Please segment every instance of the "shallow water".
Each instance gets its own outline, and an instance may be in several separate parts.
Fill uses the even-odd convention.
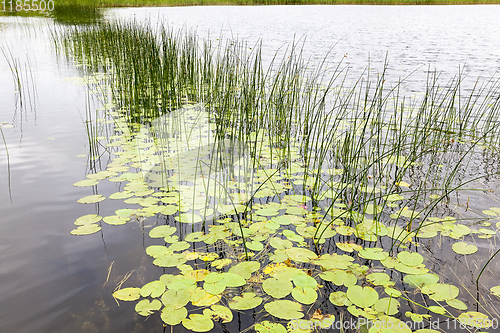
[[[110,295],[118,282],[132,270],[126,286],[143,285],[164,270],[153,265],[143,249],[155,242],[144,235],[156,221],[152,219],[145,222],[147,227],[134,222],[121,227],[105,226],[102,233],[81,237],[69,235],[75,219],[85,214],[98,213],[105,216],[124,206],[120,202],[109,200],[99,206],[78,204],[76,199],[92,194],[90,188],[78,188],[71,185],[83,179],[89,170],[87,157],[76,156],[89,153],[88,139],[83,120],[87,109],[99,106],[97,101],[89,99],[85,88],[66,79],[80,75],[77,70],[57,56],[49,37],[46,21],[41,19],[19,19],[0,17],[0,46],[19,59],[22,72],[28,83],[21,107],[7,62],[0,54],[0,121],[14,126],[2,128],[10,156],[8,161],[2,145],[0,159],[0,331],[5,332],[109,332],[120,331],[159,332],[164,330],[159,316],[152,316],[146,321],[134,312],[134,303],[120,302],[119,308]],[[110,19],[162,20],[176,28],[196,29],[199,36],[233,36],[252,44],[262,40],[265,58],[269,61],[277,49],[306,36],[302,55],[313,62],[323,59],[332,45],[336,44],[327,59],[335,64],[342,59],[353,69],[349,80],[356,80],[369,62],[374,75],[382,69],[386,53],[389,61],[389,81],[418,70],[407,82],[405,89],[417,93],[424,88],[427,68],[440,70],[444,81],[457,74],[461,65],[468,72],[471,83],[478,77],[489,78],[500,66],[500,35],[496,33],[498,6],[424,6],[392,7],[380,6],[214,7],[115,9],[105,14]],[[479,245],[479,252],[465,259],[452,252],[447,240],[429,247],[429,267],[456,284],[462,278],[469,287],[497,244],[492,240]],[[495,193],[470,192],[471,208],[477,211],[500,205]],[[497,284],[498,265],[493,259],[481,281],[488,288]],[[225,328],[230,332],[241,331],[253,323],[253,317],[237,317]],[[117,185],[103,181],[98,188],[100,193],[111,193],[117,191]],[[499,181],[493,178],[487,186],[496,190]],[[491,306],[499,306],[497,300],[486,295]],[[179,324],[173,331],[181,332],[186,330]],[[468,300],[469,309],[475,302]],[[217,325],[215,331],[225,330]]]

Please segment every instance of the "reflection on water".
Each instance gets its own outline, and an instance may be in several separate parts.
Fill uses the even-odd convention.
[[[8,332],[52,331],[56,332],[163,331],[160,316],[153,316],[146,321],[134,314],[134,303],[121,302],[118,308],[111,295],[117,284],[128,275],[126,286],[140,286],[169,271],[153,265],[144,250],[155,242],[144,235],[159,222],[154,218],[144,221],[137,221],[120,227],[104,226],[101,232],[92,236],[76,237],[69,235],[75,218],[87,214],[112,215],[116,209],[123,208],[123,203],[108,200],[105,205],[77,205],[76,200],[84,195],[94,194],[91,190],[83,191],[70,185],[84,178],[88,170],[85,159],[75,155],[91,154],[83,115],[87,110],[99,107],[101,102],[88,97],[86,90],[62,80],[77,75],[77,71],[56,62],[48,36],[25,37],[21,27],[14,28],[6,23],[3,27],[1,45],[12,44],[7,35],[22,37],[22,47],[13,50],[14,58],[32,54],[37,93],[37,116],[25,110],[15,114],[17,97],[10,70],[5,62],[0,62],[0,86],[2,93],[0,120],[16,126],[3,128],[11,157],[12,204],[7,191],[7,163],[2,150],[0,161],[0,288],[0,330]],[[453,24],[448,28],[459,36],[434,25],[432,19],[440,15],[442,8],[406,9],[416,11],[423,24],[409,20],[402,23],[409,15],[403,8],[336,7],[335,12],[319,7],[301,9],[281,8],[288,13],[279,17],[273,8],[249,8],[250,13],[238,8],[187,8],[162,10],[171,24],[194,24],[202,35],[208,30],[218,33],[225,23],[241,38],[262,38],[269,51],[290,41],[293,32],[309,34],[304,56],[319,57],[330,43],[340,40],[333,55],[336,59],[347,53],[350,64],[357,72],[365,68],[368,51],[374,64],[380,64],[387,49],[394,51],[391,66],[397,76],[423,64],[430,64],[451,73],[464,59],[474,78],[495,67],[499,58],[491,46],[498,37],[484,19],[472,32],[467,9],[448,8],[462,26],[457,33]],[[439,274],[444,281],[474,286],[478,271],[486,262],[496,245],[495,238],[477,243],[479,250],[473,257],[460,256],[451,251],[452,240],[445,238],[436,242],[423,243],[422,248],[428,259],[426,266]],[[499,302],[486,291],[496,284],[497,261],[493,260],[481,279],[480,303],[476,302],[462,290],[461,297],[471,310],[484,311],[478,303],[491,305],[493,317]],[[480,211],[499,204],[493,192],[471,192],[461,196],[460,200],[470,199],[470,210]],[[236,314],[235,320],[224,329],[230,332],[239,332],[253,324],[253,317]],[[57,21],[73,24],[75,9],[66,9],[53,14]],[[104,182],[98,186],[99,193],[112,193],[120,190],[119,185]],[[440,208],[439,214],[466,213],[450,203]],[[111,154],[105,150],[95,167],[104,169]],[[99,19],[100,14],[90,11],[85,16],[86,23]],[[158,14],[158,9],[136,9],[138,15]],[[326,302],[323,312],[340,315],[332,304]],[[112,11],[115,16],[130,16],[134,9]],[[287,34],[281,27],[282,20],[295,22]],[[490,161],[473,164],[475,169],[492,165]],[[313,23],[323,26],[312,35]],[[249,16],[238,24],[231,20]],[[471,42],[478,51],[470,52]],[[384,20],[374,20],[383,13]],[[493,177],[488,184],[498,184]],[[479,13],[480,9],[474,8],[471,13]],[[327,291],[336,291],[330,284]],[[480,12],[487,17],[491,11]],[[183,233],[191,232],[186,225]],[[255,23],[260,19],[265,26]],[[423,85],[421,77],[416,83]],[[478,40],[478,32],[484,35]]]

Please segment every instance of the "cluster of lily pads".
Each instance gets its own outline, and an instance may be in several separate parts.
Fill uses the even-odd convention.
[[[478,228],[455,217],[435,214],[440,202],[459,188],[461,183],[456,171],[477,146],[488,146],[481,137],[472,139],[469,130],[451,114],[456,109],[442,110],[433,106],[446,104],[447,99],[428,101],[436,96],[431,89],[426,100],[430,109],[411,109],[398,105],[398,96],[384,95],[383,78],[363,102],[358,102],[365,92],[318,84],[315,74],[308,76],[292,59],[280,66],[276,76],[260,74],[260,63],[230,52],[215,63],[214,69],[188,52],[195,43],[176,53],[175,40],[169,39],[162,51],[179,60],[150,59],[131,70],[135,63],[126,59],[103,60],[102,53],[79,60],[88,68],[107,68],[105,73],[94,73],[84,79],[96,91],[111,91],[115,94],[102,111],[101,125],[111,126],[112,134],[97,139],[113,157],[105,170],[93,173],[74,185],[80,187],[94,187],[104,180],[123,185],[120,191],[109,195],[95,194],[80,198],[79,203],[105,205],[107,199],[124,201],[127,206],[110,216],[86,215],[75,220],[74,236],[98,233],[104,224],[119,225],[156,217],[160,223],[149,231],[150,238],[158,243],[145,249],[153,264],[169,271],[144,285],[116,290],[112,295],[118,300],[135,301],[138,315],[149,316],[158,311],[166,325],[181,325],[194,332],[211,331],[216,320],[224,324],[232,321],[234,311],[257,310],[261,315],[253,328],[258,332],[311,332],[318,320],[336,320],[333,315],[322,315],[318,308],[326,299],[340,311],[371,320],[370,333],[386,332],[388,322],[399,332],[411,332],[400,311],[402,302],[414,304],[414,309],[403,314],[410,320],[416,322],[442,316],[464,321],[471,328],[487,328],[493,325],[487,314],[468,310],[456,286],[441,282],[439,276],[430,272],[423,255],[409,250],[422,240],[448,237],[454,240],[453,249],[457,254],[470,255],[479,250],[464,237],[488,238],[498,234],[487,221]],[[175,86],[163,86],[152,77],[135,87],[121,85],[131,83],[130,72],[158,65],[173,71]],[[88,42],[98,52],[95,30],[88,37],[78,31],[75,55]],[[146,30],[144,45],[143,52],[153,43],[153,35]],[[500,211],[494,207],[482,213],[496,219]],[[394,282],[401,275],[412,293]],[[102,34],[109,37],[113,30],[107,27]],[[430,327],[417,332],[437,332]],[[110,46],[106,45],[106,54],[111,57]],[[395,107],[388,107],[388,101],[395,101]]]

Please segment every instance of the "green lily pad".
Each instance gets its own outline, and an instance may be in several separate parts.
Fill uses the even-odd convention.
[[[207,332],[213,329],[214,325],[213,321],[212,320],[209,316],[198,314],[191,314],[188,319],[183,319],[182,321],[182,325],[187,329],[196,332]]]
[[[500,286],[496,286],[491,288],[490,289],[491,293],[496,296],[499,297],[500,297]]]
[[[457,242],[459,243],[454,243],[452,246],[453,251],[457,252],[456,253],[465,255],[470,254],[476,253],[478,249],[476,245],[465,243],[467,242]]]
[[[278,210],[274,209],[260,209],[256,211],[255,214],[262,216],[270,217],[271,216],[275,216],[279,214]]]
[[[329,295],[329,299],[332,304],[339,306],[348,306],[352,305],[352,303],[348,298],[346,293],[341,291],[336,291],[338,292],[333,292]]]
[[[309,250],[304,248],[293,247],[285,250],[285,252],[288,256],[291,259],[297,262],[307,263],[308,262],[317,257],[317,255],[313,252]]]
[[[253,241],[247,242],[245,244],[247,248],[248,249],[253,251],[260,252],[264,247],[262,243],[258,241],[254,240]]]
[[[108,224],[111,225],[120,225],[127,224],[125,223],[131,219],[115,215],[111,215],[113,216],[107,216],[103,218],[103,221]]]
[[[158,258],[153,261],[153,264],[157,266],[164,267],[173,267],[177,266],[186,262],[187,260],[184,255],[180,254],[170,254],[172,255],[158,257]]]
[[[271,302],[264,305],[265,310],[275,317],[286,320],[299,319],[305,315],[301,312],[302,308],[300,304],[292,301],[286,300],[278,300]]]
[[[262,303],[262,299],[261,297],[257,297],[255,293],[249,292],[247,293],[243,293],[241,297],[237,296],[233,297],[232,301],[229,302],[229,306],[231,309],[238,310],[242,310],[240,311],[252,309],[258,306]]]
[[[238,264],[230,268],[231,269],[227,272],[230,273],[237,274],[241,276],[245,279],[249,279],[250,278],[252,273],[260,269],[260,263],[255,261],[246,261]]]
[[[367,280],[371,282],[373,285],[378,286],[382,286],[386,287],[387,286],[391,286],[395,284],[391,279],[389,275],[385,273],[372,273],[366,276]]]
[[[146,248],[146,253],[154,258],[161,258],[161,257],[173,254],[166,246],[160,245],[152,245]]]
[[[197,232],[193,232],[187,235],[184,239],[187,242],[200,242],[204,240],[205,236],[203,232],[201,231]]]
[[[290,248],[292,248],[293,244],[289,240],[285,240],[277,237],[273,237],[272,239],[271,237],[269,244],[274,248],[278,250],[284,250]]]
[[[320,276],[323,280],[332,282],[333,283],[338,286],[346,285],[344,286],[349,287],[356,285],[357,281],[357,276],[352,273],[346,271],[344,270],[334,269],[332,270],[324,271],[324,272],[320,274]]]
[[[167,307],[169,306],[173,306],[174,308],[178,309],[185,306],[191,299],[191,294],[188,290],[184,289],[179,289],[181,290],[168,290],[164,293],[163,294],[161,298],[162,303]]]
[[[223,275],[223,279],[218,282],[221,285],[223,285],[227,287],[239,287],[245,285],[246,283],[245,279],[240,275],[232,273],[223,273],[220,275]]]
[[[77,228],[72,230],[70,233],[74,235],[87,235],[95,233],[101,230],[101,228],[99,225],[95,224],[85,224],[87,225],[82,225]]]
[[[292,291],[292,295],[294,299],[303,304],[309,305],[315,302],[318,296],[316,291],[312,288],[308,287],[303,288],[299,287],[295,287]]]
[[[114,298],[124,301],[132,301],[136,300],[140,298],[140,288],[125,288],[114,292],[113,295]]]
[[[101,195],[90,195],[79,199],[77,202],[82,204],[86,204],[97,203],[102,201],[105,200],[105,197]]]
[[[429,295],[430,298],[437,302],[442,301],[450,300],[456,298],[459,293],[459,289],[454,285],[438,283],[430,284],[424,286],[421,291],[425,294]]]
[[[355,286],[349,287],[347,291],[347,295],[350,301],[357,306],[364,309],[371,306],[376,303],[379,298],[378,294],[373,288],[369,287],[362,287],[357,285]]]
[[[134,215],[134,210],[126,208],[127,209],[120,209],[115,211],[116,216],[117,215],[125,218],[129,218],[133,213]]]
[[[73,185],[77,187],[87,187],[96,185],[100,182],[98,180],[90,179],[84,179],[86,180],[82,180],[75,183]]]
[[[166,306],[166,307],[162,309],[161,318],[164,322],[168,325],[174,326],[179,324],[186,318],[188,313],[186,307],[176,308],[173,306]]]
[[[212,304],[211,309],[213,312],[212,316],[213,316],[222,320],[222,323],[228,323],[232,321],[233,319],[233,315],[231,310],[224,306],[220,305],[213,305]]]
[[[374,305],[374,309],[379,312],[384,313],[387,315],[393,315],[398,313],[400,304],[399,301],[393,298],[386,297],[386,298],[379,299]]]
[[[256,324],[254,328],[257,333],[287,333],[287,329],[282,325],[278,323],[274,323],[267,321],[263,321],[263,322]]]
[[[365,259],[376,260],[382,261],[388,257],[388,253],[383,251],[383,249],[379,248],[365,248],[359,251],[359,256]]]
[[[272,278],[264,280],[262,287],[266,293],[275,298],[278,299],[285,297],[292,291],[293,287],[292,283],[287,279],[281,279]]]
[[[205,282],[203,286],[203,289],[207,292],[213,295],[218,295],[222,293],[223,293],[226,288],[226,286],[217,282],[209,283]]]
[[[454,308],[460,310],[464,311],[467,310],[467,305],[463,302],[457,299],[450,299],[452,300],[447,300],[446,302],[449,306]]]
[[[492,326],[493,322],[493,321],[488,318],[488,316],[482,313],[472,311],[468,311],[470,312],[463,313],[459,315],[458,319],[459,323],[465,325],[477,328],[488,328]]]
[[[414,267],[420,265],[423,261],[423,256],[418,253],[411,253],[407,251],[403,251],[398,254],[397,258],[404,264],[408,266]]]
[[[135,309],[135,310],[139,315],[146,316],[152,315],[154,311],[157,311],[161,309],[162,303],[158,300],[154,300],[150,302],[151,301],[144,299],[146,300],[142,300],[136,304]]]
[[[177,229],[174,227],[167,225],[161,225],[163,226],[158,226],[150,230],[149,235],[152,238],[161,238],[169,236],[175,233]]]
[[[440,306],[429,306],[428,309],[429,310],[433,312],[438,314],[443,315],[446,313],[446,309]]]
[[[295,286],[303,288],[309,287],[312,288],[316,288],[317,286],[317,282],[315,279],[308,275],[304,274],[297,274],[292,279],[295,285]]]
[[[363,249],[363,247],[357,244],[353,243],[346,242],[344,243],[336,243],[337,247],[338,247],[345,252],[347,252],[351,253],[354,251],[359,251]],[[337,230],[338,232],[338,229]]]
[[[102,217],[97,215],[98,214],[89,214],[80,217],[73,223],[76,225],[87,225],[97,223],[102,219]]]
[[[192,213],[182,213],[175,217],[175,220],[182,223],[187,223],[192,224],[202,222],[203,220],[199,215]]]
[[[185,241],[181,241],[174,243],[168,247],[168,250],[173,251],[182,251],[187,249],[190,248],[190,244]]]
[[[165,291],[165,284],[158,280],[156,280],[148,283],[141,288],[140,293],[142,297],[146,297],[151,296],[152,298],[156,298],[162,295]]]

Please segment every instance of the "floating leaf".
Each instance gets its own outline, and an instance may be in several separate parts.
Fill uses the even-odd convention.
[[[158,300],[154,300],[151,302],[148,300],[141,300],[141,301],[137,303],[135,307],[135,311],[139,313],[138,314],[143,316],[147,316],[151,315],[154,311],[156,311],[160,309],[162,305],[160,301]]]
[[[316,291],[312,288],[308,287],[303,288],[299,287],[295,287],[292,291],[292,295],[294,299],[303,304],[309,305],[315,302],[318,296]]]
[[[250,278],[252,273],[260,269],[260,263],[255,261],[246,261],[244,262],[238,263],[238,264],[232,267],[231,268],[228,272],[229,273],[237,274],[241,276],[245,279],[249,279]]]
[[[214,325],[213,321],[212,320],[209,316],[198,314],[191,314],[188,319],[183,319],[182,321],[182,325],[187,329],[196,332],[207,332],[213,329]]]
[[[332,304],[339,306],[348,306],[352,305],[352,303],[348,298],[346,293],[341,291],[336,291],[338,292],[333,292],[329,295],[329,299]]]
[[[336,243],[337,246],[342,250],[346,252],[352,253],[354,251],[359,251],[363,249],[363,247],[357,244],[353,243],[346,242],[344,243]],[[337,230],[338,232],[338,229]]]
[[[467,305],[463,302],[457,299],[450,299],[452,300],[447,300],[446,302],[449,306],[454,308],[460,310],[464,311],[467,310]]]
[[[317,286],[317,281],[312,277],[308,275],[304,274],[298,274],[293,277],[293,281],[295,285],[295,286],[303,288],[309,287],[312,288],[316,288]]]
[[[478,249],[476,245],[465,243],[467,242],[457,242],[459,243],[454,243],[452,246],[453,251],[454,251],[459,254],[464,254],[464,255],[476,253]]]
[[[383,251],[383,249],[379,248],[363,248],[365,249],[359,251],[359,256],[365,259],[375,260],[379,260],[381,261],[387,258],[388,257],[388,253]]]
[[[241,297],[237,296],[233,297],[232,301],[229,302],[229,306],[231,309],[238,310],[242,310],[240,311],[252,309],[258,306],[262,303],[262,299],[261,297],[257,297],[256,294],[251,292],[246,292],[248,293],[243,293]]]
[[[456,298],[459,293],[459,289],[455,286],[448,284],[435,283],[433,284],[429,284],[424,286],[421,291],[425,294],[429,295],[430,298],[437,302],[442,301],[450,300]]]
[[[399,308],[400,304],[399,301],[393,298],[386,297],[386,298],[379,299],[374,305],[374,309],[379,312],[384,313],[388,315],[393,315],[399,312]]]
[[[395,284],[391,279],[389,275],[385,273],[372,273],[366,276],[368,281],[377,286],[391,286]]]
[[[204,307],[212,305],[219,302],[220,300],[220,296],[218,295],[214,295],[205,291],[206,290],[202,290],[203,294],[203,298],[202,296],[198,301],[191,303],[194,305],[200,307]]]
[[[135,288],[131,287],[133,288],[126,288],[118,290],[113,293],[113,297],[120,300],[125,301],[132,301],[136,300],[140,298],[140,288]]]
[[[277,318],[289,320],[302,318],[305,315],[301,312],[302,308],[300,304],[292,301],[286,300],[277,300],[272,302],[271,302],[264,305],[265,310]]]
[[[188,290],[182,289],[178,290],[168,290],[162,295],[161,300],[163,304],[167,307],[169,306],[173,306],[174,308],[178,309],[185,306],[191,299],[191,294]]]
[[[344,285],[347,287],[354,286],[357,282],[357,277],[352,273],[342,270],[335,269],[331,270],[325,271],[324,272],[320,274],[320,276],[323,280],[332,282],[334,284],[339,286]]]
[[[317,257],[317,255],[313,252],[309,250],[304,248],[292,247],[293,248],[286,249],[285,252],[288,256],[291,259],[297,262],[301,262],[306,263]]]
[[[247,242],[246,243],[246,247],[250,250],[258,252],[262,250],[264,246],[263,245],[261,242],[254,240],[253,241]]]
[[[156,298],[162,295],[165,291],[165,284],[158,280],[157,281],[153,281],[148,283],[141,288],[140,293],[142,297],[146,297],[151,296],[152,298]]]
[[[101,228],[99,225],[95,224],[85,224],[87,225],[82,225],[77,228],[72,230],[70,233],[74,235],[87,235],[95,233],[101,230]]]
[[[272,209],[260,209],[256,211],[255,210],[255,214],[268,217],[271,216],[275,216],[279,214],[278,210]]]
[[[284,240],[280,238],[276,237],[272,237],[274,238],[271,238],[269,244],[274,248],[279,250],[283,250],[294,247],[293,246],[293,243],[288,240]]]
[[[282,325],[278,323],[274,323],[267,321],[263,321],[263,322],[256,324],[254,328],[257,333],[287,333],[287,329]]]
[[[223,285],[227,287],[239,287],[245,285],[246,283],[245,279],[241,276],[237,274],[231,273],[224,273],[220,274],[223,275],[223,279],[218,282],[221,285]]]
[[[105,200],[105,197],[101,195],[90,195],[79,199],[77,202],[82,204],[86,204],[97,203],[102,201]]]
[[[170,254],[172,255],[158,257],[158,258],[153,261],[153,264],[162,267],[173,267],[177,266],[186,262],[188,260],[181,254]]]
[[[281,279],[271,278],[264,280],[262,286],[265,292],[271,296],[278,299],[285,297],[292,291],[293,287],[292,283],[287,279]]]
[[[182,223],[188,223],[192,224],[202,222],[203,220],[199,215],[192,213],[184,213],[177,216],[176,215],[175,220]]]
[[[82,180],[75,183],[73,185],[77,187],[87,187],[96,185],[100,182],[98,180],[90,179],[84,179],[86,180]]]
[[[355,286],[349,287],[347,291],[347,295],[350,301],[354,304],[361,308],[366,308],[374,304],[379,299],[379,295],[373,288],[369,287],[362,287],[357,285]]]
[[[433,284],[437,283],[439,280],[439,276],[435,274],[427,273],[428,274],[414,275],[407,275],[403,278],[404,282],[410,285],[411,287],[416,288],[422,288],[424,285]]]
[[[226,288],[226,286],[217,282],[210,282],[212,283],[205,282],[203,286],[203,289],[207,292],[213,295],[218,295],[222,293],[223,293]]]
[[[168,325],[172,325],[173,326],[177,325],[182,322],[182,320],[186,318],[188,313],[186,308],[182,307],[177,309],[173,306],[166,306],[162,311],[161,315],[161,319]]]
[[[493,322],[493,321],[488,318],[488,316],[482,313],[472,311],[468,311],[470,312],[463,313],[459,315],[458,320],[461,325],[465,325],[477,328],[488,328],[492,326]]]
[[[418,253],[411,253],[407,251],[403,251],[398,254],[397,258],[404,264],[412,267],[420,265],[423,261],[423,256]]]
[[[103,218],[103,221],[108,224],[111,225],[120,225],[127,224],[125,223],[131,219],[129,218],[122,217],[120,216],[114,215],[112,216],[107,216]]]
[[[161,225],[163,226],[158,226],[150,230],[149,235],[152,238],[161,238],[169,236],[175,233],[177,229],[174,227],[166,225]]]
[[[87,225],[99,222],[102,218],[103,217],[96,215],[98,214],[89,214],[80,217],[73,223],[76,225]]]
[[[233,315],[231,310],[224,306],[220,305],[212,305],[211,308],[214,314],[213,315],[218,318],[222,319],[222,323],[228,323],[232,321],[233,319]]]
[[[491,293],[496,296],[499,297],[500,297],[500,286],[496,286],[491,288],[490,289]]]

